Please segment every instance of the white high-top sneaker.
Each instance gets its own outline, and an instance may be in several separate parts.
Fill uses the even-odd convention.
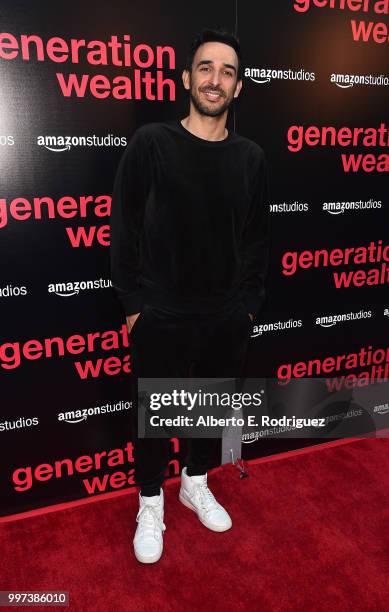
[[[221,532],[225,531],[231,528],[232,524],[231,518],[227,512],[216,500],[213,494],[207,486],[207,474],[196,476],[187,476],[187,467],[184,467],[181,473],[181,486],[179,494],[179,499],[183,504],[197,513],[199,519],[205,526],[214,531]]]
[[[139,492],[139,510],[136,519],[138,524],[133,541],[135,555],[138,560],[143,563],[153,563],[159,560],[162,554],[163,548],[163,532],[167,529],[163,521],[164,517],[164,495],[162,487],[159,495],[143,498]]]

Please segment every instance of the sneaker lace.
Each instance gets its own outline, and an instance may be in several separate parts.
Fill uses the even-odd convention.
[[[141,526],[145,532],[147,531],[152,532],[154,537],[157,535],[158,530],[164,531],[166,530],[166,526],[161,518],[158,508],[152,505],[145,504],[142,508],[140,508],[137,515],[136,520]]]
[[[218,506],[218,504],[213,494],[207,485],[205,476],[201,483],[196,484],[194,490],[195,495],[197,496],[200,501],[203,510],[207,513]]]

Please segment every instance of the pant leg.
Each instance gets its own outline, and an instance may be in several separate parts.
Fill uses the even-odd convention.
[[[151,495],[159,493],[159,488],[163,482],[169,459],[170,439],[166,438],[138,438],[138,429],[137,378],[142,377],[168,378],[187,377],[189,372],[191,342],[185,318],[181,318],[161,309],[157,309],[145,304],[129,335],[132,358],[132,405],[131,414],[133,449],[135,468],[135,483],[141,487],[141,493]]]
[[[248,345],[252,328],[252,323],[243,303],[239,303],[237,307],[221,316],[209,318],[198,327],[198,337],[197,355],[193,371],[195,377],[208,378],[241,378],[244,374],[244,368]],[[219,464],[219,460],[221,453],[221,438],[194,438],[189,441],[186,460],[187,470],[189,475],[203,474],[212,467]]]

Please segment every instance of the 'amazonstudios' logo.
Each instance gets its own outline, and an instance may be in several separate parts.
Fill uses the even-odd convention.
[[[62,152],[70,150],[71,147],[123,147],[127,146],[127,138],[123,136],[114,136],[112,133],[105,136],[98,136],[94,134],[93,135],[83,136],[74,136],[67,135],[65,136],[41,135],[37,137],[37,145],[45,148],[53,152]]]

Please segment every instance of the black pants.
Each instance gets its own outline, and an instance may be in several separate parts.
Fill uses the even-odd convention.
[[[142,495],[158,495],[168,465],[170,442],[168,438],[137,438],[137,403],[136,382],[138,377],[183,378],[189,377],[226,378],[242,378],[247,347],[252,327],[251,319],[242,301],[235,306],[219,314],[176,315],[166,310],[145,304],[130,332],[130,342],[132,357],[132,391],[133,405],[131,409],[135,468],[135,483],[140,486]],[[188,452],[185,460],[189,475],[201,474],[217,464],[215,458],[220,440],[211,438],[194,438],[188,441]]]

